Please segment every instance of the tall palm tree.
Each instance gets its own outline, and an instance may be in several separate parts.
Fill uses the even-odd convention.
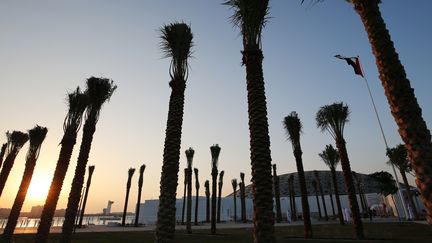
[[[318,188],[316,180],[312,180],[312,187],[314,188],[316,200],[319,216],[319,220],[323,219],[322,218],[321,208],[318,195]]]
[[[79,130],[84,111],[87,107],[88,101],[87,95],[81,92],[78,87],[73,93],[68,94],[68,101],[69,109],[63,124],[64,135],[60,143],[61,144],[61,148],[53,177],[48,194],[43,208],[35,242],[38,243],[46,243],[47,238],[59,197],[63,183],[70,161],[70,160],[76,140],[77,134]]]
[[[297,220],[297,216],[296,203],[295,198],[294,181],[294,176],[291,174],[288,178],[288,184],[290,196],[290,203],[291,215],[292,221],[296,221]]]
[[[184,171],[184,193],[183,197],[182,212],[181,224],[184,225],[184,220],[186,204],[187,191],[188,177],[188,168],[185,168]]]
[[[210,147],[212,159],[212,165],[211,163],[212,169],[211,174],[212,178],[211,207],[211,234],[216,234],[216,205],[217,191],[216,184],[218,172],[218,162],[219,154],[221,149],[218,144],[216,144]]]
[[[194,224],[197,225],[198,225],[198,214],[199,192],[200,185],[199,182],[198,173],[199,175],[199,170],[196,168],[194,168],[195,180],[196,197],[195,204],[195,217]]]
[[[390,163],[392,163],[398,168],[401,175],[403,179],[406,193],[407,193],[409,206],[410,206],[413,212],[415,220],[416,219],[418,218],[418,213],[415,206],[412,195],[410,191],[410,187],[407,178],[406,173],[412,172],[412,168],[407,156],[407,151],[406,147],[402,144],[399,144],[393,148],[389,148],[387,151],[387,155],[390,159]]]
[[[236,222],[237,218],[237,206],[236,197],[238,182],[237,184],[237,179],[232,179],[231,182],[233,188],[233,192],[234,208],[234,222]]]
[[[274,196],[276,203],[276,222],[279,223],[282,221],[281,207],[280,202],[280,191],[279,182],[279,178],[277,175],[276,168],[276,164],[273,164],[273,180],[274,192]]]
[[[330,180],[327,184],[327,186],[329,194],[331,204],[332,210],[332,215],[334,216],[336,215],[334,207],[334,203],[332,189],[331,183]]]
[[[194,150],[191,148],[185,151],[185,152],[187,159],[187,176],[188,180],[187,185],[187,197],[186,224],[186,228],[188,233],[192,233],[191,226],[192,206],[192,165],[194,153]]]
[[[206,200],[206,222],[209,223],[210,221],[210,185],[209,180],[206,180],[204,184],[205,188]]]
[[[242,171],[240,174],[241,183],[240,181],[240,188],[241,210],[241,219],[243,223],[245,223],[247,222],[246,211],[246,205],[245,198],[246,200],[245,189],[245,180],[244,182],[245,175]]]
[[[128,178],[126,188],[126,192],[124,208],[123,213],[121,226],[125,226],[125,222],[126,218],[127,210],[129,195],[130,191],[131,183],[132,178],[135,171],[135,168],[130,168],[128,171]]]
[[[85,114],[85,122],[83,127],[83,131],[81,144],[74,176],[72,183],[65,214],[65,220],[63,224],[62,231],[61,242],[70,242],[75,220],[77,213],[83,185],[85,173],[89,156],[94,134],[96,130],[96,125],[99,119],[101,110],[103,105],[110,100],[111,97],[117,87],[111,79],[91,77],[86,80],[86,88],[85,92],[88,99],[88,105]]]
[[[269,0],[229,0],[224,3],[234,10],[232,17],[232,22],[240,29],[243,39],[242,61],[246,68],[246,73],[248,100],[249,128],[250,134],[250,153],[252,172],[252,190],[254,198],[253,202],[254,206],[254,236],[255,242],[275,242],[274,231],[274,219],[272,189],[271,156],[267,114],[267,108],[265,92],[263,72],[262,68],[263,54],[261,48],[262,31],[268,19],[269,7]]]
[[[41,146],[46,136],[48,129],[37,125],[32,129],[28,131],[30,143],[29,149],[26,156],[26,162],[24,171],[21,183],[16,197],[10,213],[0,241],[3,242],[10,242],[20,213],[27,193],[28,188],[30,184],[35,166],[40,152]]]
[[[161,27],[161,46],[167,57],[171,57],[170,72],[171,80],[169,84],[172,90],[170,98],[164,149],[162,170],[160,188],[159,204],[156,228],[156,242],[174,242],[175,220],[176,222],[175,214],[176,210],[175,206],[176,198],[176,192],[178,180],[179,163],[184,102],[184,95],[188,73],[188,58],[191,56],[193,43],[192,41],[193,37],[190,27],[184,23],[175,23]]]
[[[336,168],[340,160],[338,151],[330,144],[325,146],[327,147],[322,151],[323,152],[318,154],[324,162],[330,169],[332,178],[332,180],[334,191],[336,202],[340,224],[343,225],[345,224],[343,216],[342,209],[339,196],[336,173]]]
[[[303,216],[305,231],[305,238],[309,238],[312,237],[312,230],[308,200],[308,196],[305,177],[302,160],[302,153],[300,139],[300,135],[302,131],[302,125],[297,113],[294,111],[284,118],[284,126],[287,131],[288,138],[291,142],[294,155],[296,162],[297,169],[300,188],[301,193],[302,207]]]
[[[138,225],[140,210],[141,198],[143,183],[143,177],[146,166],[144,163],[143,165],[141,165],[139,173],[138,190],[138,194],[136,210],[135,215],[135,227],[138,227]]]
[[[221,219],[221,196],[222,192],[223,182],[224,171],[221,171],[219,174],[218,191],[218,196],[217,213],[217,223],[219,223],[221,222],[220,217]]]
[[[406,74],[403,66],[400,60],[380,12],[379,6],[380,0],[365,1],[361,0],[351,0],[355,10],[359,15],[367,33],[372,49],[372,51],[376,58],[376,62],[382,83],[391,109],[392,114],[399,128],[399,133],[406,146],[411,163],[417,178],[416,182],[423,202],[427,209],[427,222],[432,225],[432,183],[432,150],[431,134],[422,116],[422,112]]]
[[[324,195],[324,194],[320,178],[319,173],[318,171],[314,170],[314,173],[317,184],[317,186],[320,192],[321,198],[322,203],[324,211],[325,220],[328,221],[328,215],[327,211],[326,206]]]
[[[4,188],[9,175],[12,168],[14,164],[16,157],[21,149],[24,145],[29,139],[29,135],[25,133],[23,133],[19,131],[14,131],[11,133],[7,132],[6,134],[8,142],[7,149],[7,155],[0,173],[0,198],[1,196]]]
[[[7,143],[4,143],[1,148],[0,155],[0,170],[1,168],[1,167],[3,163],[4,155],[7,147]]]
[[[321,107],[316,115],[317,126],[323,131],[328,131],[335,140],[338,151],[343,172],[344,180],[348,196],[350,207],[353,217],[353,221],[357,238],[360,239],[364,238],[363,225],[360,216],[359,208],[357,202],[352,174],[349,159],[346,148],[346,143],[343,134],[345,125],[348,121],[349,113],[348,107],[342,103],[335,103]]]
[[[86,186],[83,200],[82,207],[80,213],[80,217],[78,225],[78,227],[82,227],[83,218],[84,218],[85,209],[87,201],[89,189],[91,185],[92,176],[94,171],[95,167],[94,165],[88,167],[88,172],[89,170]]]

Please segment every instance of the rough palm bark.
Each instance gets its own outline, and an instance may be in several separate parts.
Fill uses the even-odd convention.
[[[245,223],[247,222],[246,211],[246,205],[245,201],[246,197],[245,192],[245,183],[244,181],[245,175],[244,173],[240,173],[240,175],[241,181],[239,185],[240,187],[241,210],[241,220],[244,224]]]
[[[187,191],[188,177],[188,168],[185,168],[184,171],[184,189],[183,198],[182,211],[181,224],[184,225],[185,212],[186,204]]]
[[[80,217],[78,225],[78,227],[82,227],[82,224],[85,212],[86,205],[89,191],[91,184],[91,182],[93,174],[95,167],[94,165],[88,167],[89,172],[88,176],[85,190],[84,197],[81,210],[80,213]]]
[[[127,211],[129,196],[130,191],[131,183],[132,178],[135,171],[135,168],[130,168],[128,171],[128,178],[126,187],[126,191],[124,207],[123,212],[121,226],[125,226],[126,217],[127,215]]]
[[[206,202],[206,222],[209,223],[210,221],[210,185],[209,180],[206,180],[204,184],[205,188]]]
[[[8,142],[7,145],[7,155],[0,173],[0,198],[1,196],[3,191],[7,180],[11,170],[14,164],[16,157],[21,149],[28,140],[29,138],[28,134],[20,132],[21,131],[14,131],[11,133],[7,132],[6,134]]]
[[[29,140],[30,145],[26,157],[26,162],[24,171],[22,179],[19,188],[18,192],[15,199],[5,227],[2,235],[0,239],[0,242],[11,242],[12,236],[14,231],[24,202],[26,197],[27,191],[31,182],[32,177],[35,166],[40,152],[41,146],[46,136],[48,130],[44,127],[36,126],[28,132],[29,136]]]
[[[143,183],[143,179],[144,173],[146,166],[144,163],[143,165],[141,165],[139,173],[138,188],[138,193],[136,209],[135,214],[135,227],[138,227],[139,223],[140,207],[141,202],[141,198]]]
[[[237,179],[232,179],[231,182],[233,189],[233,195],[234,211],[234,222],[238,221],[237,220],[237,185],[238,187]]]
[[[346,148],[346,143],[343,136],[344,128],[345,124],[348,122],[349,112],[348,106],[347,106],[342,103],[333,103],[333,104],[324,106],[320,108],[316,115],[317,127],[324,131],[328,131],[335,140],[342,168],[345,185],[352,214],[356,237],[363,240],[364,236],[363,225],[361,219],[355,191],[351,168],[349,159]]]
[[[216,184],[217,186],[218,165],[218,161],[219,155],[221,148],[217,144],[210,147],[212,159],[211,167],[212,167],[211,175],[212,177],[212,181],[211,202],[211,234],[216,234],[216,214],[217,210],[216,206],[217,194],[217,189]]]
[[[3,162],[4,156],[6,151],[7,145],[7,143],[4,143],[1,148],[0,155],[0,169],[1,169]]]
[[[317,184],[317,186],[320,192],[322,204],[323,206],[325,220],[328,221],[328,215],[327,211],[326,204],[324,196],[323,188],[321,182],[319,174],[319,172],[315,170],[314,172]]]
[[[192,217],[192,165],[194,153],[195,151],[191,148],[185,151],[185,152],[187,159],[187,176],[188,180],[187,185],[187,198],[186,217],[186,229],[188,234],[192,233],[191,225]]]
[[[68,95],[69,110],[63,125],[64,134],[60,143],[61,147],[53,178],[50,187],[42,212],[40,221],[35,240],[36,243],[45,243],[52,223],[52,221],[59,197],[63,183],[70,161],[70,160],[76,140],[77,134],[80,127],[84,111],[86,109],[88,101],[87,95],[82,93],[78,87],[74,92]]]
[[[312,183],[313,189],[314,187],[316,201],[319,215],[319,220],[323,219],[322,218],[321,208],[319,200],[318,192],[318,188],[316,180],[313,180]]]
[[[218,194],[217,211],[217,223],[220,223],[221,221],[221,199],[222,193],[223,181],[224,171],[221,171],[219,174],[218,190]]]
[[[399,133],[406,146],[411,163],[416,175],[416,183],[423,202],[427,210],[427,222],[432,225],[432,163],[432,145],[430,132],[422,116],[422,112],[400,60],[380,12],[379,6],[380,0],[372,0],[368,1],[358,0],[352,0],[355,10],[359,15],[364,26],[369,39],[379,72],[379,76],[382,82],[392,114],[399,128]]]
[[[296,161],[296,165],[298,173],[298,178],[300,186],[302,205],[303,216],[305,232],[305,238],[311,238],[313,234],[312,229],[310,216],[310,212],[308,200],[308,192],[307,192],[305,176],[303,166],[302,157],[302,153],[300,139],[300,135],[302,131],[302,125],[298,116],[296,112],[294,111],[284,118],[284,125],[287,132],[288,138],[291,142],[294,155]]]
[[[170,73],[171,79],[170,83],[171,91],[163,155],[163,161],[160,185],[159,207],[158,208],[156,228],[156,242],[174,242],[175,225],[176,221],[175,215],[176,211],[176,192],[178,181],[178,177],[180,153],[184,103],[184,98],[188,69],[188,59],[191,55],[191,51],[193,35],[189,26],[183,23],[175,23],[161,27],[162,48],[165,52],[167,57],[171,57]]]
[[[195,202],[195,214],[194,212],[195,217],[194,221],[194,225],[198,225],[198,217],[199,199],[199,190],[200,186],[199,179],[198,174],[199,176],[199,170],[196,168],[194,168],[195,182],[196,195]]]
[[[279,223],[282,221],[282,217],[280,201],[280,193],[279,178],[277,175],[276,168],[276,164],[273,164],[273,179],[274,195],[276,207],[276,222]]]

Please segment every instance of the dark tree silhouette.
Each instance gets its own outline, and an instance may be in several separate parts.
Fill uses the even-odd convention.
[[[319,216],[319,220],[323,219],[322,218],[321,206],[320,205],[318,193],[318,186],[316,180],[312,180],[312,182],[311,182],[315,192],[316,201],[318,209]]]
[[[233,189],[233,193],[234,207],[234,222],[238,221],[237,220],[237,204],[236,197],[238,182],[237,184],[237,179],[232,179],[231,181]]]
[[[131,181],[134,173],[135,172],[135,168],[130,168],[128,171],[128,178],[126,188],[126,192],[124,208],[123,213],[121,226],[125,226],[125,224],[127,212],[128,203],[130,190],[131,185]]]
[[[206,222],[209,223],[210,221],[210,185],[209,180],[206,180],[204,186],[205,186],[206,202]]]
[[[174,242],[174,236],[176,219],[175,217],[176,209],[175,205],[176,201],[176,192],[178,181],[178,177],[180,154],[182,126],[183,120],[184,96],[188,74],[188,58],[191,57],[193,42],[192,43],[193,36],[190,28],[186,23],[175,23],[161,27],[161,46],[167,57],[171,57],[170,72],[171,80],[169,84],[172,90],[170,98],[165,140],[164,145],[163,161],[160,188],[159,205],[157,217],[156,232],[156,242]]]
[[[185,168],[184,171],[184,192],[183,196],[182,213],[181,224],[184,225],[184,220],[186,204],[187,191],[188,177],[188,168]]]
[[[224,171],[221,171],[219,174],[218,191],[218,195],[217,212],[217,223],[219,223],[221,222],[220,217],[221,219],[221,197],[222,193],[223,181]]]
[[[94,171],[95,167],[94,165],[88,167],[89,172],[86,185],[84,197],[82,206],[80,214],[81,214],[80,217],[78,225],[78,227],[82,227],[83,218],[84,218],[85,209],[87,201],[89,190],[89,189],[91,185],[92,176]]]
[[[363,214],[366,214],[367,212],[367,207],[365,207],[365,202],[364,204],[361,188],[361,182],[357,175],[358,174],[354,171],[352,171],[352,175],[355,183],[355,187],[358,195],[359,195],[360,202],[362,209]]]
[[[290,201],[291,217],[292,221],[296,221],[297,219],[297,214],[295,198],[294,181],[294,176],[291,174],[288,178],[288,186],[290,197]]]
[[[332,189],[331,182],[328,182],[327,186],[330,199],[332,210],[332,215],[334,216],[336,215],[334,207],[334,203]]]
[[[220,148],[218,144],[216,144],[210,147],[212,159],[212,165],[211,163],[212,169],[211,173],[212,179],[212,183],[211,202],[211,234],[216,234],[216,207],[217,189],[216,185],[217,185],[218,165],[218,160],[221,148]]]
[[[196,197],[195,204],[195,216],[194,225],[198,225],[198,213],[199,193],[199,189],[200,187],[198,175],[199,171],[197,168],[194,168],[195,180]]]
[[[240,183],[240,188],[241,210],[241,220],[244,224],[245,223],[247,222],[246,211],[246,205],[245,198],[246,200],[245,189],[245,181],[244,183],[245,174],[241,172],[240,175],[241,182]]]
[[[376,172],[369,175],[377,184],[381,194],[385,196],[391,195],[396,193],[398,189],[396,186],[396,182],[391,174],[387,172],[383,171],[379,172]]]
[[[316,179],[317,186],[320,192],[323,208],[324,212],[325,220],[328,221],[328,215],[325,201],[324,194],[321,182],[318,171],[314,170],[314,174]]]
[[[140,210],[141,198],[143,183],[143,179],[144,173],[146,166],[144,163],[143,165],[141,165],[139,173],[138,188],[138,193],[136,210],[135,215],[135,227],[138,227]]]
[[[186,223],[186,227],[187,233],[192,233],[191,227],[192,209],[192,165],[194,153],[194,150],[191,148],[185,151],[185,152],[187,159],[187,176],[188,180],[187,185],[187,198]]]
[[[1,148],[0,155],[0,169],[1,169],[3,162],[4,156],[6,151],[7,143],[4,143]]]
[[[36,125],[34,128],[28,131],[29,141],[30,145],[26,157],[26,162],[24,171],[20,186],[7,221],[7,223],[4,229],[3,234],[1,237],[0,242],[11,242],[12,236],[14,231],[24,202],[26,197],[27,191],[31,182],[32,177],[35,166],[40,152],[41,146],[46,136],[47,132],[47,128]]]
[[[276,164],[273,164],[273,180],[274,192],[274,196],[276,203],[276,222],[279,223],[282,221],[282,217],[280,201],[280,191],[279,182],[279,178],[277,175],[276,168]]]
[[[61,144],[61,148],[54,174],[46,200],[43,208],[35,241],[37,243],[45,243],[49,232],[56,207],[64,180],[70,161],[70,160],[76,140],[77,134],[79,130],[84,111],[87,107],[88,101],[87,95],[82,93],[78,87],[74,92],[68,95],[68,101],[69,109],[63,124],[64,135],[60,143]]]

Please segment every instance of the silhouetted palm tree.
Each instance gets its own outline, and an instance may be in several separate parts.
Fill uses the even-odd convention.
[[[232,179],[231,181],[233,189],[233,193],[234,207],[234,222],[236,222],[237,218],[237,208],[236,195],[238,183],[237,184],[237,179]]]
[[[314,170],[314,174],[316,179],[317,186],[320,192],[321,197],[322,201],[322,203],[324,211],[325,220],[328,221],[328,216],[326,206],[323,190],[321,182],[318,171]]]
[[[295,198],[294,181],[294,176],[291,174],[288,178],[288,187],[290,195],[290,203],[291,217],[292,221],[296,221],[297,219],[296,203]]]
[[[245,223],[247,222],[246,211],[246,205],[245,198],[246,200],[245,189],[245,181],[244,183],[245,174],[241,172],[240,175],[240,177],[241,181],[239,185],[240,187],[241,210],[241,220],[244,224]]]
[[[410,187],[407,178],[406,174],[408,171],[408,173],[412,171],[412,168],[407,156],[407,151],[404,145],[403,144],[399,144],[393,148],[389,148],[387,151],[387,155],[390,159],[390,161],[389,162],[394,164],[399,170],[404,182],[405,190],[407,194],[408,198],[408,202],[413,212],[415,220],[416,219],[418,218],[418,214],[414,203],[412,195],[410,191]]]
[[[82,207],[80,213],[80,218],[79,220],[78,227],[82,227],[82,224],[84,216],[86,204],[88,196],[88,194],[91,183],[92,176],[94,171],[95,167],[94,165],[88,167],[89,172],[86,185],[83,202]]]
[[[25,133],[19,132],[21,131],[14,131],[11,133],[7,132],[6,134],[8,142],[7,145],[7,155],[0,173],[0,198],[1,196],[4,188],[9,175],[12,168],[14,164],[16,157],[23,146],[28,140],[29,139],[29,135]]]
[[[332,209],[332,215],[334,216],[336,215],[334,207],[334,203],[332,189],[331,182],[328,182],[327,185],[329,195]]]
[[[216,206],[217,190],[216,186],[217,182],[218,168],[218,161],[219,155],[221,148],[216,144],[210,147],[212,159],[212,170],[211,174],[212,178],[211,207],[211,234],[216,234]]]
[[[96,125],[99,119],[100,113],[103,105],[110,100],[111,97],[117,87],[111,79],[91,77],[86,82],[86,93],[88,100],[88,105],[85,114],[85,122],[83,127],[83,131],[81,144],[74,176],[72,183],[65,214],[65,220],[62,229],[62,235],[60,241],[66,243],[71,241],[71,236],[73,231],[75,219],[77,214],[86,169],[92,143],[94,134],[96,130]]]
[[[351,169],[349,159],[346,148],[346,143],[343,134],[345,125],[348,121],[349,111],[348,107],[342,103],[333,103],[333,104],[324,106],[317,112],[316,117],[317,126],[323,131],[328,131],[335,140],[339,155],[343,172],[344,179],[353,218],[353,221],[356,233],[356,237],[360,239],[364,238],[363,225],[360,216],[359,208],[357,203]]]
[[[131,183],[132,178],[135,171],[135,168],[130,168],[128,171],[128,178],[126,188],[126,192],[124,208],[123,213],[121,226],[125,226],[125,222],[126,218],[128,203],[129,195],[130,191]]]
[[[339,220],[341,225],[345,225],[344,220],[339,195],[337,183],[336,170],[336,168],[339,162],[339,154],[337,150],[333,148],[334,147],[330,144],[331,145],[326,145],[326,148],[319,155],[324,162],[330,169],[332,177],[333,187],[334,185],[334,191],[337,207]]]
[[[46,136],[48,130],[44,127],[37,126],[32,129],[28,131],[30,143],[29,149],[26,156],[26,162],[24,171],[21,183],[10,213],[0,241],[3,242],[10,242],[20,214],[27,192],[29,185],[30,185],[34,169],[40,152],[41,146]]]
[[[359,196],[360,202],[360,206],[361,204],[363,214],[366,214],[367,210],[367,207],[365,207],[362,194],[361,188],[361,184],[360,179],[355,171],[352,171],[352,175],[354,180],[355,186],[357,193]]]
[[[304,172],[302,161],[302,153],[300,139],[300,135],[302,131],[302,125],[298,116],[296,112],[294,111],[284,118],[284,126],[287,131],[288,138],[291,142],[294,155],[296,162],[301,193],[302,207],[303,216],[305,231],[305,238],[309,238],[312,237],[312,229],[310,217],[310,213],[308,201],[308,195],[306,186],[306,182]]]
[[[184,171],[184,192],[183,196],[182,213],[181,224],[184,225],[184,220],[186,204],[187,185],[188,183],[188,168],[185,168]]]
[[[218,191],[218,196],[217,213],[217,223],[219,223],[221,222],[220,218],[221,210],[221,196],[223,184],[223,181],[224,171],[221,171],[219,174]]]
[[[173,242],[174,238],[175,224],[176,220],[175,216],[176,210],[175,204],[176,200],[176,192],[178,180],[179,163],[184,102],[184,95],[188,73],[188,58],[192,55],[191,47],[194,45],[192,41],[193,37],[190,27],[184,23],[175,23],[161,27],[161,46],[167,57],[171,57],[170,72],[171,80],[169,84],[172,90],[170,98],[164,149],[163,161],[160,188],[159,204],[156,228],[156,242]]]
[[[319,220],[323,219],[322,218],[321,208],[318,195],[318,188],[316,180],[312,180],[312,187],[314,188],[316,200],[319,216]]]
[[[187,197],[186,224],[186,228],[188,233],[192,233],[191,228],[192,207],[192,163],[194,154],[194,150],[191,148],[185,151],[185,152],[187,159],[187,176],[188,180],[187,185]]]
[[[70,161],[70,160],[76,140],[77,134],[79,130],[84,111],[87,107],[88,101],[87,95],[82,93],[78,87],[74,92],[68,95],[68,101],[69,109],[63,124],[64,135],[60,143],[61,147],[53,178],[50,187],[41,216],[35,242],[38,243],[45,243],[49,232],[56,207],[64,180]]]
[[[262,31],[268,19],[269,8],[268,4],[269,0],[229,0],[224,3],[230,7],[235,11],[231,18],[234,25],[239,26],[243,39],[243,44],[242,59],[243,63],[246,67],[246,74],[248,98],[249,129],[250,133],[250,154],[252,170],[252,190],[254,198],[253,202],[254,206],[254,229],[253,234],[256,242],[275,242],[274,231],[274,219],[272,189],[271,156],[267,114],[267,108],[265,92],[263,72],[262,68],[263,54],[261,48],[261,43]]]
[[[1,148],[0,155],[0,168],[1,170],[1,165],[2,167],[5,151],[6,151],[7,143],[4,143]]]
[[[143,183],[143,176],[146,166],[144,163],[143,165],[141,165],[139,173],[138,190],[138,194],[136,210],[135,215],[135,227],[138,227],[139,219],[140,210],[141,198]]]
[[[277,175],[276,168],[276,164],[273,164],[273,176],[274,192],[274,196],[276,203],[276,222],[279,223],[282,221],[281,207],[280,204],[280,191],[279,182],[279,178]]]
[[[210,221],[210,185],[209,180],[206,180],[204,186],[205,186],[206,202],[206,222],[209,223]]]
[[[195,204],[195,217],[194,224],[197,225],[198,225],[198,213],[199,193],[199,189],[200,187],[198,175],[199,171],[197,168],[194,168],[195,180],[196,197]]]

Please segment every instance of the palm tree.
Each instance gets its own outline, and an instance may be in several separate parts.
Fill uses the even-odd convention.
[[[294,181],[294,176],[291,174],[288,178],[288,184],[290,196],[290,203],[291,215],[292,221],[296,221],[297,219],[296,203],[295,198]]]
[[[254,198],[253,202],[254,206],[254,236],[255,242],[275,242],[274,231],[274,219],[272,190],[271,157],[269,132],[268,128],[267,109],[263,72],[262,68],[263,54],[261,48],[261,43],[262,31],[268,19],[269,8],[268,4],[270,0],[229,0],[224,3],[234,10],[232,17],[232,22],[240,29],[243,39],[242,61],[246,68],[246,73],[248,100],[249,128],[250,134],[250,153],[252,172],[252,190]]]
[[[409,206],[410,206],[413,212],[415,220],[416,219],[418,218],[418,214],[414,203],[412,195],[410,191],[410,187],[407,178],[406,174],[408,171],[408,173],[412,171],[412,168],[407,156],[407,151],[406,147],[402,144],[399,144],[393,148],[389,148],[387,151],[387,155],[390,159],[389,163],[392,163],[398,168],[401,175],[403,179],[406,193],[407,193]]]
[[[174,242],[175,221],[176,223],[175,214],[176,210],[175,206],[176,198],[176,192],[178,180],[179,163],[184,102],[184,93],[186,86],[186,82],[188,75],[188,59],[191,55],[191,51],[193,35],[189,26],[184,23],[174,23],[161,28],[162,49],[165,53],[167,57],[171,57],[170,72],[171,80],[169,84],[172,90],[170,98],[164,149],[162,170],[160,188],[159,204],[156,228],[156,242]]]
[[[345,224],[342,211],[337,184],[336,169],[340,159],[339,158],[339,154],[337,150],[333,148],[334,147],[330,144],[325,146],[327,147],[322,151],[323,152],[318,154],[324,162],[330,169],[332,177],[332,182],[334,187],[334,191],[336,202],[338,213],[340,224],[343,225]]]
[[[30,143],[29,149],[26,156],[26,162],[24,171],[21,183],[16,197],[10,213],[0,241],[3,242],[10,242],[20,213],[27,193],[28,188],[30,184],[35,166],[40,152],[41,146],[46,136],[48,129],[37,125],[32,129],[28,131]]]
[[[7,155],[0,173],[0,198],[1,196],[4,188],[9,175],[12,168],[14,164],[16,157],[23,146],[29,139],[29,135],[25,133],[23,133],[19,131],[14,131],[11,133],[7,132],[6,134],[8,142],[7,145]]]
[[[332,191],[331,182],[329,181],[327,185],[328,190],[331,204],[332,210],[332,215],[334,216],[336,215],[334,207],[333,195]]]
[[[184,171],[184,193],[183,197],[182,212],[181,224],[184,225],[184,219],[186,203],[187,183],[188,185],[188,168],[185,168]]]
[[[210,147],[212,159],[212,170],[211,174],[212,178],[211,207],[211,234],[216,234],[216,199],[217,195],[216,183],[218,172],[218,162],[219,154],[221,149],[218,144],[216,144]]]
[[[61,148],[53,177],[48,194],[43,208],[35,242],[38,243],[45,243],[49,232],[56,207],[64,180],[70,161],[70,160],[76,140],[77,134],[79,130],[84,111],[86,109],[88,101],[87,95],[81,92],[78,87],[73,93],[68,94],[68,101],[69,109],[63,124],[64,135],[60,143],[61,144]]]
[[[325,220],[328,221],[328,216],[326,206],[323,190],[320,179],[319,174],[319,172],[315,170],[314,169],[314,173],[318,189],[319,189],[322,201],[323,208],[324,210]]]
[[[240,184],[240,188],[241,210],[241,219],[243,223],[245,223],[247,222],[246,211],[246,206],[245,197],[246,199],[245,190],[245,183],[244,181],[245,175],[242,171],[240,174],[241,181]]]
[[[308,201],[308,196],[305,177],[302,160],[302,153],[300,139],[300,135],[302,131],[302,125],[298,116],[296,112],[294,111],[284,118],[284,126],[287,131],[288,138],[291,142],[294,155],[296,162],[297,169],[300,188],[301,193],[302,207],[303,216],[305,231],[305,238],[312,238],[312,229],[310,217],[310,213]]]
[[[221,222],[220,218],[221,210],[221,196],[223,184],[223,181],[224,171],[221,171],[219,174],[218,192],[218,196],[217,213],[217,223],[219,223]]]
[[[187,176],[188,180],[187,185],[187,197],[186,224],[186,228],[188,233],[192,233],[191,228],[191,224],[192,204],[192,163],[194,154],[194,150],[191,148],[185,151],[185,152],[187,159]]]
[[[4,143],[1,148],[0,155],[0,170],[2,165],[3,164],[3,160],[5,152],[7,147],[7,143]]]
[[[360,179],[355,171],[352,171],[352,175],[354,180],[356,190],[358,193],[363,214],[366,214],[367,210],[364,203],[361,188],[361,184]]]
[[[348,122],[349,111],[348,107],[342,103],[335,103],[321,107],[319,111],[317,112],[316,117],[317,126],[323,131],[327,130],[335,140],[339,155],[343,173],[345,185],[347,192],[353,219],[357,239],[364,239],[364,233],[358,205],[356,198],[353,179],[349,159],[346,148],[346,143],[343,134],[345,124]]]
[[[312,187],[314,188],[316,200],[317,205],[318,209],[319,216],[319,220],[323,219],[322,218],[321,208],[318,195],[318,189],[316,180],[312,180]]]
[[[124,208],[123,213],[121,226],[125,226],[125,223],[127,210],[129,195],[131,185],[131,181],[134,173],[135,172],[135,168],[130,168],[128,171],[128,178],[126,188],[126,192]]]
[[[231,181],[233,189],[233,193],[234,207],[234,222],[236,222],[237,218],[237,208],[236,195],[238,183],[237,184],[237,179],[232,179]]]
[[[199,189],[200,187],[198,175],[199,174],[199,170],[196,168],[194,168],[195,180],[196,197],[195,204],[195,217],[194,224],[197,225],[198,225],[198,212],[199,194]]]
[[[206,200],[206,221],[207,223],[210,222],[210,185],[209,180],[206,180],[204,184],[205,188]]]
[[[279,223],[281,222],[282,218],[280,200],[280,191],[279,182],[279,178],[277,175],[276,168],[276,164],[273,164],[273,177],[274,191],[274,195],[276,203],[276,222]]]
[[[88,176],[85,190],[84,197],[81,210],[80,213],[80,217],[78,225],[78,227],[82,227],[82,223],[85,211],[86,204],[88,196],[88,194],[91,183],[92,176],[94,171],[95,167],[94,165],[88,167],[89,172]]]
[[[85,173],[89,156],[94,134],[96,130],[96,125],[98,121],[103,104],[109,101],[117,86],[113,84],[112,79],[91,77],[86,82],[86,93],[88,100],[88,105],[85,114],[86,119],[84,124],[81,144],[74,176],[72,183],[65,214],[65,220],[63,224],[62,231],[61,242],[70,242],[75,220],[77,213],[83,185]]]
[[[143,176],[146,166],[144,163],[142,166],[141,164],[138,184],[138,194],[136,210],[135,217],[135,227],[138,227],[138,225],[140,210],[141,198],[143,183]]]

